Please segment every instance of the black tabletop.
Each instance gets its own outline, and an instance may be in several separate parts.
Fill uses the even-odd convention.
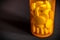
[[[42,39],[37,37],[33,36],[30,31],[30,18],[29,5],[29,0],[1,0],[0,3],[1,3],[0,12],[0,40],[58,40],[60,36],[60,5],[58,4],[60,4],[58,0],[56,2],[56,8],[55,15],[55,19],[54,22],[55,20],[54,26],[54,30],[53,35],[47,38]]]

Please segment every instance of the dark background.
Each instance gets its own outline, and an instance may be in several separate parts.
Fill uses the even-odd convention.
[[[59,0],[56,0],[56,6],[55,17],[55,21],[54,25],[55,23],[54,27],[54,31],[53,35],[49,37],[44,39],[38,38],[32,35],[30,31],[30,18],[28,17],[30,17],[29,13],[30,15],[29,8],[29,0],[0,0],[0,40],[58,40],[60,36],[60,4],[59,6],[60,2]]]

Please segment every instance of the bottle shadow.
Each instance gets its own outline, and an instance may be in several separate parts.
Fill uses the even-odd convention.
[[[1,21],[8,23],[8,24],[12,25],[13,27],[20,29],[28,33],[31,34],[31,32],[30,31],[31,29],[30,29],[30,20],[27,21],[26,18],[23,18],[21,20],[17,18],[20,18],[21,15],[19,15],[19,13],[23,13],[24,14],[24,13],[27,13],[25,14],[26,17],[29,18],[29,12],[30,10],[29,10],[29,0],[21,0],[21,4],[20,1],[17,4],[18,4],[17,9],[18,9],[19,13],[17,13],[17,15],[15,15],[15,12],[14,13],[12,13],[10,11],[8,12],[8,10],[7,11],[1,8],[2,13],[1,13],[0,17]],[[22,8],[22,12],[21,12],[21,8]],[[18,15],[19,17],[16,17]],[[26,16],[26,14],[28,15]],[[4,1],[4,2],[6,2]],[[23,6],[21,7],[21,6]],[[25,8],[23,9],[23,8]],[[25,10],[23,11],[23,10]],[[7,16],[7,15],[9,15]],[[6,16],[4,17],[4,16]],[[3,1],[2,2],[3,2]],[[20,8],[20,9],[19,9]],[[11,9],[12,10],[12,9]],[[11,15],[10,15],[11,14]],[[15,15],[15,16],[14,16]],[[14,16],[14,17],[13,16]],[[16,17],[16,18],[15,18]],[[14,19],[15,18],[15,19]],[[18,20],[17,19],[18,19]],[[17,20],[17,21],[16,20]],[[20,21],[19,21],[20,20]],[[25,20],[25,21],[24,21]]]
[[[31,34],[31,27],[30,27],[30,21],[29,20],[28,21],[11,21],[11,20],[1,19],[1,21],[2,21],[8,25],[5,26],[10,25],[11,26],[10,29],[9,29],[10,31],[12,30],[12,31],[15,30],[14,32],[18,31],[19,32],[21,30],[28,33],[28,34]],[[10,27],[8,26],[8,28]],[[12,27],[13,29],[11,29]],[[15,27],[16,29],[14,29]],[[18,29],[17,31],[16,29]],[[5,28],[6,29],[6,28]],[[11,30],[10,29],[11,29]]]

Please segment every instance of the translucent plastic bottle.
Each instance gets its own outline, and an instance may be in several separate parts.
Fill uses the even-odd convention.
[[[55,12],[54,14],[55,10],[55,0],[30,0],[30,13],[31,25],[31,30],[32,34],[38,37],[43,38],[48,37],[53,34],[54,28],[54,18]]]

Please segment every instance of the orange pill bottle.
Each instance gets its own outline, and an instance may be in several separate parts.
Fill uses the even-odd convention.
[[[55,12],[54,14],[55,10],[55,0],[32,0],[28,1],[30,2],[30,15],[31,27],[31,31],[33,35],[37,37],[42,38],[48,37],[52,35],[54,30],[54,18]]]

